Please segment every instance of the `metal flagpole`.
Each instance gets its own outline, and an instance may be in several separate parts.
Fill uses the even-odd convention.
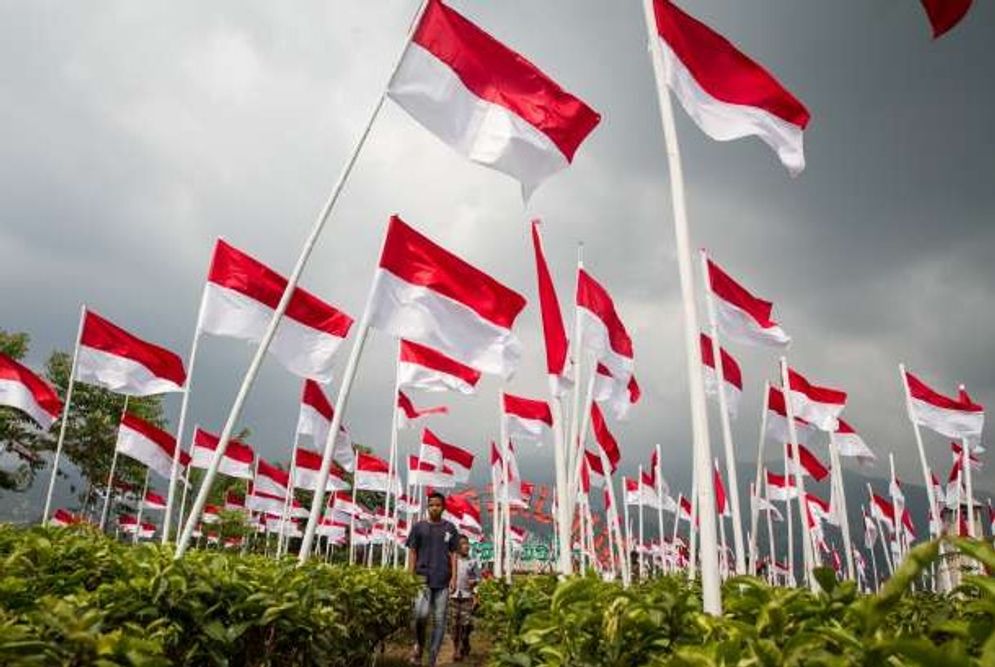
[[[717,384],[721,429],[723,438],[730,503],[733,527],[733,542],[735,550],[736,574],[746,574],[746,560],[743,536],[734,446],[731,431],[728,402],[726,395],[724,372],[721,356],[721,350],[715,306],[707,263],[708,257],[702,248],[700,255],[703,279],[705,286],[705,298],[711,338],[711,346]],[[755,526],[751,531],[752,536],[755,530]]]
[[[139,535],[141,531],[144,506],[148,489],[150,474],[150,469],[147,469],[144,481],[142,493],[138,505],[136,530],[133,536],[133,544],[137,544],[139,540]]]
[[[568,496],[575,498],[579,484],[581,467],[586,457],[584,451],[587,433],[589,429],[591,408],[593,404],[593,393],[596,376],[596,360],[590,355],[590,371],[584,403],[580,409],[579,422],[579,430],[570,447],[574,454],[568,482]],[[579,388],[580,384],[579,365],[575,384]]]
[[[676,554],[679,553],[677,543],[680,521],[681,506],[683,498],[683,494],[679,493],[677,501],[677,509],[675,513],[671,544],[671,548],[675,556],[673,563],[675,573],[677,570],[677,563]]]
[[[766,434],[767,416],[769,405],[769,381],[764,381],[763,404],[756,467],[756,472],[754,484],[756,489],[762,488],[761,484],[765,481],[761,479],[764,463],[764,454]],[[751,538],[749,550],[750,562],[750,573],[756,572],[757,546],[757,536],[758,510],[751,506]]]
[[[772,509],[772,504],[769,493],[769,487],[765,483],[766,518],[768,537],[768,555],[770,562],[770,578],[772,585],[776,585],[777,577],[777,556],[773,530]]]
[[[798,494],[798,490],[792,481],[791,468],[789,464],[788,445],[783,443],[782,447],[784,466],[785,500],[786,520],[788,531],[787,557],[788,577],[789,585],[794,586],[796,582],[794,574],[794,561],[795,555],[794,550],[793,527],[793,513],[791,508],[792,502],[791,493]]]
[[[807,583],[813,590],[817,590],[817,583],[812,575],[814,565],[813,542],[807,518],[806,505],[807,501],[803,470],[800,463],[800,448],[795,421],[794,412],[789,392],[788,364],[786,359],[783,355],[780,359],[782,388],[787,417],[796,482],[798,490],[798,506],[799,516],[802,527],[803,551],[803,564]]]
[[[99,528],[100,532],[105,531],[106,521],[108,516],[111,499],[113,492],[113,482],[119,453],[115,443],[110,470],[109,472],[104,501],[100,519]],[[130,396],[125,396],[121,417],[121,422],[127,413]]]
[[[623,503],[624,523],[624,548],[621,552],[625,554],[622,560],[628,566],[631,562],[632,548],[631,523],[629,513],[629,505],[628,500],[625,496],[625,477],[622,475],[623,489]],[[623,584],[628,585],[626,581],[624,572],[625,566],[623,566]]]
[[[583,354],[581,340],[582,330],[579,309],[577,305],[576,288],[578,282],[575,278],[574,321],[574,335],[570,345],[569,353],[572,357],[574,377],[573,398],[573,408],[571,416],[571,426],[567,445],[569,453],[568,460],[571,473],[568,483],[568,497],[569,507],[564,509],[570,514],[575,503],[575,497],[570,494],[575,493],[577,472],[580,461],[584,456],[579,443],[583,433],[581,426],[582,412],[581,406],[582,376],[582,360]],[[584,243],[580,242],[577,249],[577,277],[584,266],[583,257]]]
[[[396,470],[397,447],[398,441],[397,414],[397,406],[400,383],[398,368],[400,357],[400,348],[401,342],[398,338],[398,364],[395,364],[395,381],[391,407],[390,447],[388,459],[388,473],[387,488],[385,492],[385,516],[389,527],[392,523],[396,532],[396,509],[397,505],[396,488],[393,483]],[[387,563],[387,544],[383,544],[381,550],[381,567],[385,567]],[[391,493],[395,491],[395,499],[392,511],[391,507]],[[396,545],[396,540],[391,540],[391,544]]]
[[[657,460],[657,464],[655,472],[657,481],[658,519],[658,526],[659,544],[661,559],[661,569],[665,571],[666,565],[664,558],[665,540],[663,511],[664,499],[662,469],[661,445],[657,442],[656,446]]]
[[[623,538],[621,529],[616,521],[614,530],[619,550],[620,562],[619,566],[624,586],[628,586],[631,580],[629,564],[629,560],[628,543],[623,544]],[[617,517],[618,515],[617,505],[614,489],[611,465],[603,449],[599,445],[598,449],[604,475],[604,479],[608,489],[610,503],[614,509]],[[628,513],[627,504],[623,509],[626,521],[628,521]],[[625,526],[627,531],[628,525]]]
[[[47,525],[50,514],[53,491],[63,448],[69,412],[71,404],[73,389],[75,382],[80,341],[86,316],[86,306],[84,305],[81,310],[77,336],[75,342],[73,356],[61,418],[60,430],[55,453],[52,464],[52,470],[49,482],[42,518],[42,524]]]
[[[163,520],[161,542],[164,546],[168,541],[172,525],[172,516],[175,499],[176,487],[180,469],[180,454],[188,411],[189,400],[199,341],[202,333],[201,326],[206,300],[206,287],[204,288],[198,311],[197,320],[188,360],[187,373],[182,396],[176,435],[176,441],[167,496],[167,502]]]
[[[962,438],[961,443],[962,470],[964,475],[965,485],[965,489],[967,497],[968,534],[972,539],[977,537],[974,521],[973,486],[972,481],[970,453],[970,443],[966,438]],[[964,389],[962,384],[961,389]]]
[[[889,452],[890,477],[889,490],[889,496],[892,503],[894,514],[896,544],[898,548],[898,553],[900,558],[904,558],[904,526],[903,522],[904,510],[904,503],[900,502],[894,491],[897,487],[897,478],[895,468],[893,452]]]
[[[866,484],[872,509],[871,514],[874,519],[878,529],[879,540],[881,544],[885,557],[886,565],[888,566],[889,576],[893,575],[895,566],[891,559],[890,546],[886,541],[886,534],[882,526],[879,516],[874,510],[873,492],[869,483]]]
[[[852,580],[856,581],[855,568],[846,499],[841,460],[839,453],[839,448],[836,442],[836,428],[829,432],[830,439],[829,446],[832,470],[831,481],[835,483],[840,505],[840,515],[839,519],[845,548],[847,555],[848,574]]]
[[[688,577],[693,580],[697,575],[697,568],[699,513],[699,498],[697,469],[694,468],[692,478],[691,503],[691,519],[689,523],[689,562]]]
[[[669,92],[666,86],[667,75],[659,38],[656,31],[652,0],[643,0],[644,15],[655,77],[669,165],[676,245],[684,315],[686,357],[690,396],[695,467],[699,477],[701,547],[703,608],[706,613],[720,616],[722,607],[716,543],[716,523],[713,488],[709,468],[712,457],[708,429],[708,421],[701,365],[697,310],[694,296],[693,269],[690,247],[690,236],[686,213],[683,177],[678,141]]]
[[[504,399],[504,390],[499,391],[499,416],[500,420],[499,433],[501,440],[502,464],[502,537],[501,544],[502,568],[506,582],[511,583],[512,569],[512,562],[511,555],[513,548],[510,538],[510,481],[509,477],[510,461],[510,450],[507,433],[506,422],[503,411]]]
[[[175,557],[180,558],[184,555],[229,442],[245,401],[259,371],[264,356],[276,332],[277,327],[289,304],[292,295],[314,247],[354,166],[386,98],[387,89],[385,85],[355,146],[307,238],[265,332],[257,347],[229,413],[215,452],[198,493],[176,549]],[[392,79],[402,59],[414,29],[428,1],[422,0],[412,22],[409,34],[392,67],[388,81]],[[313,506],[303,544],[308,548],[301,550],[301,561],[305,560],[309,554],[319,508]],[[320,499],[320,489],[314,496]],[[336,430],[330,435],[334,438]]]
[[[641,464],[638,468],[638,477],[639,501],[640,499],[638,520],[639,526],[639,544],[637,548],[638,565],[640,581],[645,581],[645,575],[644,548],[645,547],[644,526],[644,509],[645,499],[642,492],[643,486],[642,478],[643,468]]]

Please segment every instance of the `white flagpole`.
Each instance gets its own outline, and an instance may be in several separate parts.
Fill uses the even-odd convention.
[[[144,481],[143,488],[138,505],[136,530],[133,537],[133,544],[137,544],[139,540],[139,535],[142,529],[142,524],[143,512],[149,483],[150,473],[150,469],[147,469]]]
[[[723,440],[729,491],[730,507],[732,515],[733,533],[737,574],[746,574],[746,559],[743,536],[734,446],[731,431],[728,402],[726,395],[724,372],[721,356],[721,349],[716,311],[708,269],[706,252],[702,248],[700,255],[703,280],[705,285],[705,298],[711,338],[711,344],[719,403],[720,421]],[[751,527],[751,537],[754,533],[756,527]]]
[[[803,470],[800,462],[800,448],[792,403],[790,399],[790,387],[788,375],[788,365],[786,357],[782,356],[780,359],[782,388],[787,416],[789,433],[792,445],[793,462],[796,473],[795,478],[798,490],[798,508],[800,520],[802,527],[803,549],[803,562],[806,581],[813,591],[817,589],[817,583],[811,575],[815,560],[813,552],[813,544],[805,506],[807,501],[805,487]]]
[[[625,577],[625,567],[631,563],[632,548],[631,525],[629,510],[629,504],[626,497],[626,491],[624,487],[626,478],[622,475],[623,489],[623,499],[622,503],[623,507],[624,531],[624,548],[622,552],[624,555],[622,562],[626,565],[623,565],[623,584],[627,585]]]
[[[289,516],[292,500],[294,498],[296,467],[296,458],[298,447],[297,435],[295,430],[294,443],[292,449],[292,455],[289,467],[288,476],[288,484],[285,493],[284,504],[281,516],[281,525],[285,526],[289,520]],[[289,544],[289,536],[287,536],[285,530],[281,530],[277,542],[277,557],[284,555]]]
[[[629,561],[628,542],[623,543],[622,531],[616,521],[614,530],[620,557],[619,567],[624,586],[628,587],[631,580]],[[618,513],[613,481],[611,465],[603,449],[599,445],[598,450],[604,474],[604,480],[608,490],[610,503],[615,511],[617,517]],[[628,507],[623,498],[625,522],[628,522]],[[629,525],[625,525],[626,531]]]
[[[829,447],[832,470],[831,480],[835,483],[840,506],[840,525],[843,536],[844,546],[847,556],[847,570],[850,578],[856,582],[855,568],[849,523],[843,476],[843,471],[839,454],[839,448],[836,442],[836,428],[829,433],[830,438]]]
[[[643,484],[642,479],[643,467],[639,464],[638,471],[638,477],[639,501],[640,499],[638,520],[639,526],[639,544],[637,547],[637,551],[639,574],[640,580],[644,582],[646,574],[645,572],[644,551],[645,540],[644,533],[644,507],[645,499],[642,492]]]
[[[765,380],[763,391],[763,403],[756,467],[756,472],[754,484],[756,489],[765,488],[765,480],[761,479],[764,468],[764,455],[766,434],[767,416],[769,405],[769,381]],[[758,510],[751,507],[751,538],[749,551],[750,561],[750,573],[756,572],[756,562],[758,553],[757,540]]]
[[[962,438],[961,443],[962,471],[963,471],[966,488],[965,489],[967,497],[968,534],[972,539],[977,537],[974,520],[973,488],[970,455],[970,443],[966,438]]]
[[[492,506],[491,510],[492,518],[492,540],[493,562],[493,573],[496,579],[501,579],[503,572],[501,566],[501,562],[499,550],[500,524],[501,509],[499,499],[499,485],[495,474],[493,465],[491,465],[492,495]]]
[[[99,526],[100,533],[104,531],[108,515],[111,498],[113,494],[113,482],[119,453],[115,442],[113,455],[107,483],[105,496]],[[130,396],[125,396],[119,426],[127,412]]]
[[[726,539],[726,533],[724,525],[724,521],[725,517],[723,513],[719,512],[717,507],[716,512],[719,528],[721,553],[720,566],[720,572],[723,579],[729,576],[729,569],[728,549]],[[714,470],[718,472],[720,468],[717,458],[713,459]]]
[[[508,442],[506,423],[504,415],[504,390],[499,391],[499,433],[501,440],[502,464],[502,530],[501,555],[503,559],[502,568],[506,582],[510,584],[512,575],[512,558],[513,544],[510,538],[510,481],[509,477],[510,463],[510,448]],[[517,479],[515,483],[521,483]]]
[[[385,85],[357,142],[306,240],[267,328],[257,347],[229,413],[215,452],[198,493],[176,549],[175,557],[180,558],[184,555],[229,442],[245,401],[259,371],[263,359],[276,332],[277,327],[289,304],[292,295],[314,247],[354,166],[386,98],[387,89]],[[402,59],[414,29],[426,5],[427,0],[421,1],[410,28],[408,36],[391,69],[388,82],[392,79]],[[305,549],[300,552],[302,561],[307,558],[313,539],[318,513],[313,505],[304,542]],[[320,489],[314,496],[319,499],[323,493]],[[334,440],[336,430],[330,434]],[[327,477],[327,465],[323,467]]]
[[[664,558],[665,539],[663,509],[664,501],[662,467],[661,445],[656,443],[657,464],[655,472],[657,481],[656,488],[658,499],[658,532],[660,545],[661,563],[661,569],[666,570],[666,564]]]
[[[672,535],[671,546],[672,552],[675,556],[674,561],[674,571],[677,572],[677,563],[676,556],[679,552],[677,542],[681,517],[681,506],[683,498],[683,494],[679,493],[677,501],[677,511],[676,509]]]
[[[591,367],[584,402],[580,409],[579,422],[579,429],[570,447],[574,454],[568,484],[568,496],[576,498],[580,477],[581,467],[586,457],[584,453],[587,433],[589,429],[591,408],[593,404],[593,393],[596,376],[596,360],[590,355]],[[580,380],[579,369],[574,383],[579,392]]]
[[[356,476],[354,472],[352,483],[352,493],[351,498],[353,507],[351,508],[350,519],[349,554],[348,562],[352,566],[355,562],[355,542],[356,512],[357,490]],[[308,552],[303,551],[299,555],[302,563],[306,560]]]
[[[708,421],[701,367],[697,310],[694,296],[693,269],[690,247],[690,236],[685,204],[683,176],[678,142],[669,92],[666,86],[667,74],[659,37],[656,31],[652,0],[643,0],[644,15],[655,77],[668,158],[676,241],[676,246],[684,314],[685,346],[691,408],[695,466],[698,472],[701,520],[702,595],[704,612],[720,616],[722,608],[716,541],[716,523],[713,488],[709,468],[712,460],[708,429]]]
[[[67,387],[64,406],[62,411],[60,428],[55,455],[52,464],[52,470],[49,482],[42,519],[42,524],[47,526],[49,518],[54,487],[62,452],[76,375],[79,347],[86,315],[86,305],[81,307],[77,336],[75,340],[73,356]]]
[[[183,390],[176,434],[176,441],[167,496],[167,502],[163,520],[161,540],[161,544],[165,545],[168,541],[172,526],[172,517],[177,481],[179,474],[181,449],[188,411],[189,400],[199,341],[202,333],[201,329],[203,314],[206,302],[206,286],[203,291],[198,311],[197,319],[189,356],[186,379]]]
[[[889,496],[891,500],[894,512],[895,532],[896,541],[899,556],[904,558],[904,526],[903,522],[904,510],[904,503],[900,502],[898,497],[894,494],[894,490],[897,485],[893,452],[889,452],[890,477],[889,488]]]
[[[885,557],[885,561],[888,568],[889,576],[893,575],[895,566],[891,558],[890,547],[886,540],[886,534],[877,513],[874,509],[873,490],[868,482],[867,487],[870,505],[872,509],[871,515],[877,525],[879,538]]]
[[[770,577],[772,585],[776,585],[777,579],[777,560],[776,545],[774,539],[772,513],[772,504],[769,493],[769,486],[765,484],[766,496],[766,518],[768,537],[768,552],[770,563]]]
[[[692,580],[697,577],[699,509],[698,472],[695,467],[692,472],[691,507],[691,519],[689,525],[689,557],[688,578]]]
[[[577,277],[584,266],[583,257],[583,243],[580,242],[577,249],[577,267],[575,279],[574,317],[574,335],[569,347],[569,353],[572,357],[574,377],[573,398],[573,408],[571,416],[571,424],[567,446],[569,454],[568,461],[572,473],[569,482],[569,487],[572,491],[576,485],[574,478],[580,462],[584,455],[578,443],[582,435],[581,422],[582,417],[581,398],[582,359],[583,355],[581,342],[582,330],[579,309],[577,305],[576,291]],[[568,513],[574,505],[574,498],[568,498],[569,504]]]
[[[794,562],[793,513],[791,508],[792,502],[791,495],[793,491],[796,495],[799,491],[791,481],[791,468],[789,464],[788,445],[784,444],[782,448],[784,465],[785,501],[786,520],[788,532],[787,554],[788,582],[790,586],[794,586],[796,582],[794,574]]]
[[[395,467],[397,455],[398,435],[397,421],[398,395],[400,388],[400,379],[398,369],[400,357],[400,348],[401,342],[398,338],[398,362],[395,366],[395,382],[391,405],[390,436],[390,446],[388,460],[388,475],[387,488],[385,494],[385,515],[389,525],[392,521],[396,528],[396,494],[392,513],[391,506],[391,494],[396,491],[394,484]],[[381,567],[385,567],[387,563],[387,544],[383,544],[381,550]],[[391,544],[396,544],[396,540],[391,540]]]

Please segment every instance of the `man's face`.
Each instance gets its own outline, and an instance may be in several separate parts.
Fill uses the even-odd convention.
[[[437,521],[441,519],[444,508],[444,501],[437,497],[428,498],[428,513],[430,520]]]
[[[459,541],[459,554],[464,557],[468,556],[470,551],[470,542],[464,538]]]

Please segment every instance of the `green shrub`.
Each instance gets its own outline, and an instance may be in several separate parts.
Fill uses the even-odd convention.
[[[173,561],[171,548],[148,545],[134,547],[112,541],[85,527],[22,530],[0,525],[0,664],[131,665],[367,665],[376,645],[406,625],[417,584],[406,572],[332,566],[315,562],[298,568],[293,558],[282,561],[213,551],[191,551],[181,561]]]

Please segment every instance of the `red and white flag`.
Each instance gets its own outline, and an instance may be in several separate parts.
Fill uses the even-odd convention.
[[[785,348],[791,340],[778,323],[772,319],[773,304],[755,296],[731,277],[709,258],[707,262],[710,289],[715,298],[718,325],[724,336],[733,341],[753,346]]]
[[[603,363],[597,362],[592,397],[594,401],[606,405],[616,419],[623,420],[627,418],[629,409],[641,399],[642,392],[634,374],[630,375],[627,383],[619,382],[608,368]]]
[[[954,508],[961,503],[964,496],[962,493],[964,487],[963,464],[963,460],[959,458],[954,461],[949,474],[945,495],[946,502],[948,507]]]
[[[450,469],[454,481],[458,483],[464,483],[468,481],[474,458],[472,453],[459,447],[443,441],[426,427],[422,435],[422,444],[420,458],[438,467],[444,467]]]
[[[246,500],[244,496],[230,490],[226,493],[225,498],[224,507],[225,511],[239,511],[244,512],[246,509]]]
[[[411,400],[404,392],[399,390],[397,396],[397,401],[396,420],[397,428],[411,428],[416,426],[416,422],[422,418],[435,414],[441,415],[448,414],[448,407],[442,406],[420,409],[416,408]]]
[[[220,514],[221,510],[218,506],[211,504],[206,504],[203,511],[202,522],[206,524],[211,524],[220,522],[221,519]]]
[[[52,387],[29,369],[10,357],[0,353],[0,405],[12,407],[25,412],[43,429],[49,429],[61,415],[63,404]]]
[[[837,428],[839,416],[845,407],[847,396],[846,392],[831,388],[812,384],[806,378],[796,371],[789,367],[788,372],[789,392],[793,411],[796,416],[809,422],[824,431],[831,431]]]
[[[943,505],[945,502],[945,498],[944,489],[938,477],[932,472],[930,472],[931,483],[935,500],[938,505]],[[932,520],[932,513],[931,515],[930,514]]]
[[[544,253],[540,231],[540,221],[537,219],[532,221],[532,236],[537,274],[539,303],[545,347],[547,372],[553,396],[562,396],[573,385],[571,364],[568,352],[569,344],[555,287]]]
[[[952,442],[950,443],[952,455],[955,461],[956,460],[963,457],[963,447],[958,443]],[[968,454],[969,462],[972,470],[981,470],[982,466],[981,460],[972,452]],[[973,449],[977,452],[977,447]]]
[[[727,498],[726,493],[719,469],[718,460],[713,461],[713,480],[716,504],[716,510],[719,517],[732,517]]]
[[[683,520],[689,523],[692,521],[693,513],[693,507],[691,501],[680,493],[678,503],[679,507],[678,520]]]
[[[611,472],[617,470],[621,455],[619,447],[616,440],[608,428],[607,424],[601,411],[597,403],[591,403],[591,427],[596,441],[605,455],[611,466]]]
[[[408,475],[409,483],[424,486],[431,486],[441,488],[451,488],[455,486],[456,482],[454,478],[452,469],[444,465],[439,464],[410,455],[408,459],[409,470]]]
[[[768,408],[765,433],[768,438],[780,442],[790,442],[791,436],[787,419],[787,411],[783,393],[779,388],[770,386],[768,390]],[[816,427],[795,415],[795,429],[797,437],[800,443],[807,444],[817,432]]]
[[[146,493],[143,504],[145,509],[158,510],[165,510],[166,508],[167,502],[165,498],[159,494],[158,494],[153,491],[149,490]]]
[[[720,354],[722,362],[722,371],[724,383],[724,391],[730,416],[734,418],[737,416],[739,403],[741,399],[743,388],[742,375],[739,365],[726,349],[720,347]],[[707,395],[718,396],[718,375],[716,370],[711,337],[701,332],[700,337],[701,352],[703,365],[705,390]]]
[[[817,457],[803,445],[798,445],[798,458],[800,466],[800,470],[796,469],[794,461],[794,447],[790,442],[787,446],[788,452],[788,469],[791,473],[806,475],[812,477],[817,481],[823,481],[829,474],[829,469],[819,461]]]
[[[322,456],[319,452],[314,451],[298,446],[295,453],[294,478],[294,484],[295,488],[313,491],[317,488]],[[333,464],[330,468],[325,488],[327,492],[351,488],[341,468]]]
[[[776,474],[768,470],[766,473],[766,481],[767,495],[769,499],[783,502],[797,498],[798,494],[797,481],[793,474],[787,477]]]
[[[780,522],[784,520],[783,516],[779,509],[770,501],[776,498],[769,499],[754,493],[751,496],[751,508],[756,513],[770,511],[772,520]]]
[[[506,431],[509,438],[520,440],[534,441],[541,444],[544,433],[550,433],[553,427],[552,413],[549,404],[545,401],[525,398],[510,394],[503,393],[503,408]]]
[[[942,435],[953,438],[970,438],[980,436],[984,423],[984,410],[982,406],[974,403],[962,390],[957,399],[946,396],[935,391],[910,372],[905,372],[905,380],[910,394],[909,409],[910,418],[913,422],[926,427]]]
[[[247,444],[234,440],[230,440],[219,465],[218,472],[233,477],[251,480],[253,476],[253,469],[255,457],[252,447]],[[206,469],[210,466],[219,442],[219,437],[198,427],[195,430],[192,451],[192,467]]]
[[[777,153],[779,159],[793,177],[805,168],[803,134],[811,117],[805,106],[760,65],[740,51],[724,37],[682,11],[669,0],[654,0],[656,27],[660,37],[668,85],[691,118],[705,134],[717,141],[726,141],[755,135]]]
[[[837,431],[832,434],[833,441],[838,450],[839,455],[843,457],[854,457],[862,464],[869,464],[876,460],[876,456],[863,439],[846,421],[839,419]]]
[[[100,386],[114,392],[131,396],[145,396],[163,393],[183,391],[186,375],[181,358],[166,349],[140,339],[91,311],[86,309],[77,360],[76,380],[89,384]]]
[[[423,344],[481,372],[507,377],[512,374],[521,355],[521,343],[512,330],[516,318],[526,304],[525,299],[490,276],[425,237],[395,215],[391,217],[369,301],[370,325],[395,336]]]
[[[871,516],[864,512],[863,514],[864,526],[865,530],[864,537],[865,548],[872,550],[878,538],[878,533],[877,526]]]
[[[958,24],[971,8],[972,0],[921,0],[924,9],[931,25],[934,39],[939,38]]]
[[[176,441],[172,435],[148,422],[129,413],[125,413],[119,426],[116,444],[116,450],[143,464],[165,478],[171,478]],[[191,460],[181,451],[181,466],[185,467]]]
[[[276,495],[285,495],[289,485],[289,472],[269,463],[260,457],[256,470],[253,485],[256,490]]]
[[[304,384],[296,433],[297,442],[300,443],[303,436],[310,437],[315,446],[322,448],[325,444],[334,414],[333,408],[318,383],[308,378]],[[333,460],[347,471],[352,471],[355,463],[355,454],[349,433],[343,424],[341,425],[333,447]]]
[[[358,490],[363,490],[384,493],[400,493],[400,484],[395,475],[391,485],[390,468],[388,462],[378,457],[360,452],[357,456],[356,469],[354,475],[354,482]]]
[[[839,525],[839,521],[831,508],[831,503],[808,491],[806,494],[806,502],[808,511],[812,519],[822,522],[822,520],[832,525]]]
[[[287,285],[287,279],[254,258],[219,239],[216,244],[208,276],[200,325],[201,330],[214,335],[231,337],[258,343],[262,338]],[[267,350],[288,370],[297,375],[326,382],[331,380],[335,353],[348,334],[353,322],[352,318],[298,286],[294,291],[286,311]]]
[[[633,372],[634,364],[634,353],[631,339],[623,323],[616,310],[613,300],[605,288],[583,269],[578,270],[576,298],[577,315],[580,319],[581,337],[580,344],[593,352],[596,356],[611,372],[618,382],[627,384]]]
[[[438,0],[430,0],[388,88],[388,95],[424,127],[468,159],[510,175],[520,181],[526,197],[548,177],[569,165],[581,143],[600,121],[600,116],[582,101],[567,92],[534,65]]]
[[[491,466],[495,477],[499,482],[504,478],[502,454],[493,441],[491,443]],[[514,448],[513,442],[509,441],[508,444],[509,459],[508,464],[508,476],[511,481],[520,480],[520,476],[517,464],[517,459]]]
[[[598,487],[604,487],[605,483],[605,477],[601,459],[598,455],[585,449],[585,459],[583,467],[587,474],[588,480],[588,493],[591,486]]]
[[[455,391],[467,395],[475,393],[477,384],[481,376],[481,372],[428,347],[402,339],[400,345],[400,353],[397,372],[399,387],[419,389],[426,391]]]
[[[871,516],[882,523],[890,532],[895,533],[895,512],[892,503],[880,496],[872,493],[870,508]]]
[[[81,523],[80,519],[64,508],[59,508],[54,511],[49,521],[49,525],[60,527],[65,527]]]

